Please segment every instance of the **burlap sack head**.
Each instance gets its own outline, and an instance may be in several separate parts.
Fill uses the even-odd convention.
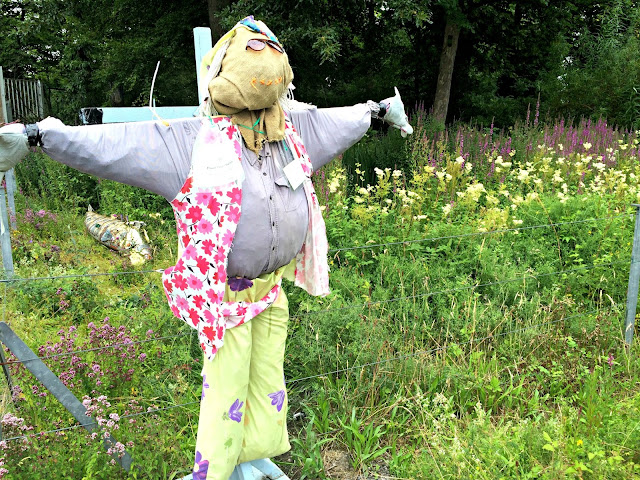
[[[258,110],[270,108],[275,105],[293,79],[293,74],[286,53],[281,53],[267,45],[260,52],[247,48],[247,42],[252,39],[268,39],[265,35],[241,26],[236,29],[235,35],[231,39],[229,46],[222,62],[220,73],[209,84],[209,93],[215,109],[220,113],[229,115],[237,113],[243,110]]]

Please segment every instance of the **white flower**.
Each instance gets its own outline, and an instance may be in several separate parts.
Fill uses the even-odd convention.
[[[380,169],[377,167],[375,167],[374,170],[375,174],[379,177],[383,177],[384,176],[384,172]]]
[[[392,174],[392,175],[394,178],[398,178],[402,176],[402,171],[398,170],[394,170]]]
[[[523,220],[519,219],[513,219],[513,221],[512,221],[514,225],[521,225],[523,222]]]
[[[584,149],[588,151],[592,146],[592,144],[588,142],[585,142],[583,145]]]
[[[444,216],[448,216],[451,211],[452,207],[450,204],[446,204],[446,205],[442,207],[443,212]]]
[[[456,163],[461,164],[464,162],[464,158],[462,156],[458,156],[455,160]]]

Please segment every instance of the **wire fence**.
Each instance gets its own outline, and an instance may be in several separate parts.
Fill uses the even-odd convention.
[[[412,301],[425,298],[517,282],[522,282],[549,277],[575,274],[601,268],[608,268],[639,263],[633,260],[629,262],[619,261],[596,263],[551,272],[531,273],[513,278],[431,291],[413,295],[401,296],[383,300],[358,303],[337,307],[296,313],[291,318],[300,318],[316,315],[342,313],[350,310],[376,307],[395,302]],[[552,223],[499,230],[471,232],[462,234],[420,238],[403,241],[341,247],[329,251],[335,254],[348,251],[407,245],[420,243],[463,238],[570,225],[609,221],[629,217],[629,213],[619,215],[564,222]],[[615,312],[619,310],[619,305],[615,304],[607,308],[598,308],[576,313],[556,319],[512,329],[459,343],[458,346],[478,345],[511,335],[517,335],[527,332],[538,332],[538,336],[545,333],[541,329],[580,317]],[[444,344],[438,346],[409,353],[394,356],[378,361],[343,367],[320,373],[296,378],[286,381],[288,386],[307,381],[339,375],[349,372],[407,360],[418,357],[431,355],[447,350],[451,345]],[[120,342],[94,348],[80,349],[23,360],[12,360],[0,362],[0,366],[7,366],[60,357],[78,355],[110,349],[119,349],[137,345],[183,338],[194,333],[190,331],[186,333],[155,337],[143,340]],[[144,275],[164,272],[161,269],[104,272],[35,277],[0,279],[4,285],[3,322],[6,317],[6,308],[7,286],[19,282],[58,280],[85,277],[103,277],[123,275]],[[2,442],[8,442],[41,437],[46,435],[70,431],[91,425],[98,425],[94,420],[61,428],[40,431],[35,433],[4,438]],[[150,407],[145,411],[120,416],[121,419],[137,417],[200,405],[198,400],[161,407]]]

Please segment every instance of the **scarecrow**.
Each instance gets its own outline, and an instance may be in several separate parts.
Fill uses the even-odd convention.
[[[287,398],[283,367],[288,315],[287,299],[280,282],[286,276],[313,295],[327,295],[329,290],[325,226],[310,175],[362,138],[375,116],[402,130],[403,136],[412,133],[399,94],[380,102],[369,102],[349,107],[321,109],[293,100],[293,74],[282,44],[264,23],[248,16],[222,37],[202,61],[202,88],[208,97],[200,108],[201,117],[164,122],[148,122],[70,127],[51,117],[35,125],[3,127],[0,131],[0,171],[9,168],[25,155],[28,145],[39,145],[51,158],[84,172],[143,188],[164,196],[174,209],[180,248],[176,265],[165,270],[162,281],[171,311],[197,331],[204,355],[200,415],[193,475],[187,478],[217,480],[287,477],[268,459],[290,450],[286,422]]]

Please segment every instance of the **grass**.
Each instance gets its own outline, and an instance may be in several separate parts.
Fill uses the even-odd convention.
[[[331,296],[315,299],[287,284],[291,314],[286,360],[293,452],[279,460],[292,478],[356,478],[358,472],[404,479],[495,478],[634,478],[640,476],[639,359],[624,348],[622,330],[633,226],[627,205],[637,200],[637,133],[607,130],[599,123],[579,142],[570,143],[572,154],[561,154],[558,144],[567,141],[552,124],[514,134],[476,131],[469,127],[427,143],[418,127],[405,152],[403,171],[365,169],[345,156],[316,177],[316,189],[323,200],[331,250]],[[199,350],[191,331],[170,315],[157,273],[15,282],[3,294],[4,317],[35,351],[50,352],[104,347],[125,338],[142,344],[46,360],[78,397],[95,403],[104,394],[102,418],[120,415],[112,434],[130,451],[137,466],[128,478],[179,478],[191,470],[200,395]],[[83,232],[81,208],[59,208],[58,200],[37,194],[39,188],[62,189],[62,185],[39,185],[26,174],[19,180],[25,189],[18,199],[19,229],[12,236],[17,277],[50,276],[133,270],[125,259],[99,245]],[[94,441],[78,429],[7,444],[4,453],[5,478],[127,478]],[[2,422],[4,437],[71,426],[69,417],[23,368],[11,367],[17,390],[0,404],[24,423]],[[133,205],[135,191],[96,183],[104,214],[117,213],[145,221],[156,251],[154,260],[138,269],[164,268],[174,260],[174,231],[170,213],[154,202]],[[354,159],[396,150],[394,139],[375,148],[365,143]],[[58,166],[36,156],[21,166],[55,172]],[[344,452],[348,459],[341,472],[325,461]],[[127,210],[113,211],[119,196],[129,198]],[[616,160],[599,163],[596,148]],[[92,182],[81,177],[73,182],[82,187]],[[75,206],[82,204],[81,196],[70,196]]]

